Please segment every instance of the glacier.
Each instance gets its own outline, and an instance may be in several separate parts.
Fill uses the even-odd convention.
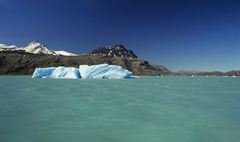
[[[80,73],[78,68],[70,67],[47,67],[45,68],[36,68],[32,76],[32,78],[73,78],[71,79],[77,78],[81,78]]]
[[[73,78],[92,79],[122,79],[137,78],[131,74],[133,73],[129,71],[125,69],[124,69],[120,66],[104,64],[100,64],[98,65],[90,65],[92,66],[84,65],[80,65],[79,68],[69,67],[52,67],[40,68],[36,68],[32,76],[32,78]]]
[[[79,69],[80,71],[81,77],[84,79],[117,79],[132,78],[132,72],[128,71],[129,70],[124,69],[120,66],[104,64],[100,64],[98,65],[90,65],[92,66],[84,65],[80,65]]]

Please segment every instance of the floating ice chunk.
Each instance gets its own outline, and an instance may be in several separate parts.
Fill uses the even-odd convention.
[[[132,78],[132,72],[128,71],[129,70],[124,69],[120,66],[104,64],[99,64],[101,65],[94,65],[90,66],[86,65],[80,65],[79,69],[80,71],[81,77],[84,79],[117,79],[128,78]]]
[[[86,65],[82,65],[78,68],[80,69],[75,68],[63,67],[52,67],[40,68],[36,68],[32,76],[32,78],[80,78],[82,77],[84,79],[113,79],[132,78],[136,78],[131,74],[133,73],[129,71],[125,69],[124,69],[120,66],[104,64],[99,64],[101,65],[94,65],[90,66]]]
[[[71,67],[49,67],[45,68],[36,68],[32,76],[32,78],[81,78],[80,74],[79,69]]]
[[[51,78],[49,77],[53,74],[52,73],[55,69],[55,67],[49,67],[45,68],[36,68],[32,76],[32,78]]]

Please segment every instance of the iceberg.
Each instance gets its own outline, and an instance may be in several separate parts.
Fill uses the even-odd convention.
[[[57,67],[52,67],[40,68],[36,68],[32,76],[32,78],[73,78],[94,79],[116,79],[133,78],[137,78],[131,74],[133,73],[129,71],[125,69],[124,69],[120,66],[104,64],[99,64],[101,65],[90,65],[92,66],[84,65],[80,65],[79,70],[78,68],[70,67],[61,67],[63,66]]]
[[[44,68],[36,68],[32,76],[32,78],[81,78],[80,74],[79,69],[72,67],[48,67]]]
[[[84,79],[117,79],[132,78],[132,72],[128,71],[129,70],[124,69],[120,66],[104,64],[99,64],[101,65],[90,65],[92,66],[84,65],[80,65],[79,69],[80,71],[81,77]]]

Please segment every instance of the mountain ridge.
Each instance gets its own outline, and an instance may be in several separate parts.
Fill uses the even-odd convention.
[[[56,51],[50,50],[45,46],[39,42],[31,42],[28,46],[24,47],[18,47],[14,45],[10,45],[0,44],[0,75],[6,75],[10,74],[21,75],[31,75],[36,67],[62,66],[71,67],[77,67],[83,64],[93,65],[105,63],[122,66],[122,67],[131,71],[137,75],[162,75],[185,76],[234,76],[240,76],[240,70],[235,70],[226,72],[214,71],[210,72],[206,71],[180,71],[172,72],[167,68],[161,65],[152,64],[147,61],[143,59],[138,58],[136,54],[131,50],[129,50],[122,45],[118,44],[119,45],[108,46],[97,48],[88,54],[79,55],[64,51]]]
[[[160,65],[157,67],[150,64],[146,60],[138,58],[133,51],[129,50],[122,45],[117,45],[105,47],[101,47],[94,50],[86,55],[78,55],[64,51],[54,51],[50,50],[45,46],[39,42],[31,42],[27,47],[23,48],[17,48],[16,46],[4,47],[0,48],[0,75],[10,74],[23,75],[28,75],[32,74],[35,68],[40,67],[48,67],[52,66],[55,67],[59,66],[72,67],[79,67],[79,65],[87,64],[88,65],[94,65],[101,64],[105,63],[115,65],[119,65],[126,69],[133,72],[136,75],[161,75],[166,74],[170,71],[168,69]],[[106,54],[110,52],[112,54]]]

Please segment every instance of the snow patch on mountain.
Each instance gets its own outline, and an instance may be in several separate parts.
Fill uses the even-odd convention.
[[[76,54],[64,51],[54,51],[57,55],[68,56],[79,56]]]
[[[14,45],[10,45],[0,44],[0,51],[10,51],[23,50],[22,48],[18,48]]]

